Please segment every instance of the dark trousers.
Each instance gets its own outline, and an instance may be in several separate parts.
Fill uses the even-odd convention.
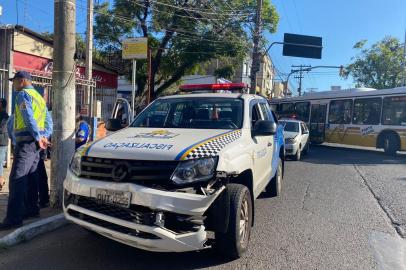
[[[46,150],[42,150],[40,153],[40,157],[37,170],[38,182],[39,200],[39,204],[41,205],[45,205],[49,203],[49,194],[48,179],[44,161],[47,157],[47,155]]]
[[[39,160],[39,152],[35,143],[36,142],[22,142],[17,144],[14,151],[14,155],[12,167],[9,180],[9,194],[7,210],[7,214],[4,222],[12,224],[19,224],[23,221],[23,216],[37,213],[39,212],[38,201],[38,194],[37,167]]]

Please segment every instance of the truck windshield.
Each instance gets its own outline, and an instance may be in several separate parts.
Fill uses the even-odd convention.
[[[157,100],[139,115],[132,124],[131,127],[145,127],[168,128],[180,128],[203,129],[238,129],[242,127],[243,117],[243,100],[232,98],[174,98]]]

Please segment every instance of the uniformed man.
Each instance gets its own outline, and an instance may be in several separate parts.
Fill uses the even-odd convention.
[[[15,100],[15,110],[13,130],[16,145],[14,151],[14,155],[12,167],[9,179],[9,194],[6,217],[0,225],[0,230],[5,230],[15,228],[21,226],[24,218],[35,217],[39,215],[37,178],[36,172],[39,159],[39,153],[40,149],[46,149],[48,142],[45,129],[45,121],[47,113],[46,103],[40,94],[33,87],[31,81],[31,75],[27,72],[19,70],[11,80],[17,93]],[[37,190],[37,192],[33,192],[30,190]]]

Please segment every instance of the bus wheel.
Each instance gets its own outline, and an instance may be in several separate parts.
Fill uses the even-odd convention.
[[[383,144],[384,152],[388,155],[396,155],[396,153],[399,149],[399,141],[395,134],[387,134],[383,139]]]

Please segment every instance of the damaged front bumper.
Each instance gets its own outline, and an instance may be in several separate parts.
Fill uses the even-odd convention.
[[[72,172],[68,171],[64,184],[64,214],[67,219],[79,225],[112,239],[144,250],[164,252],[181,252],[198,250],[206,248],[207,238],[204,223],[204,214],[223,191],[225,187],[221,187],[210,195],[203,195],[180,192],[167,191],[154,189],[130,183],[118,183],[77,178]],[[96,199],[96,189],[102,189],[131,192],[130,208],[126,208],[99,203]]]

